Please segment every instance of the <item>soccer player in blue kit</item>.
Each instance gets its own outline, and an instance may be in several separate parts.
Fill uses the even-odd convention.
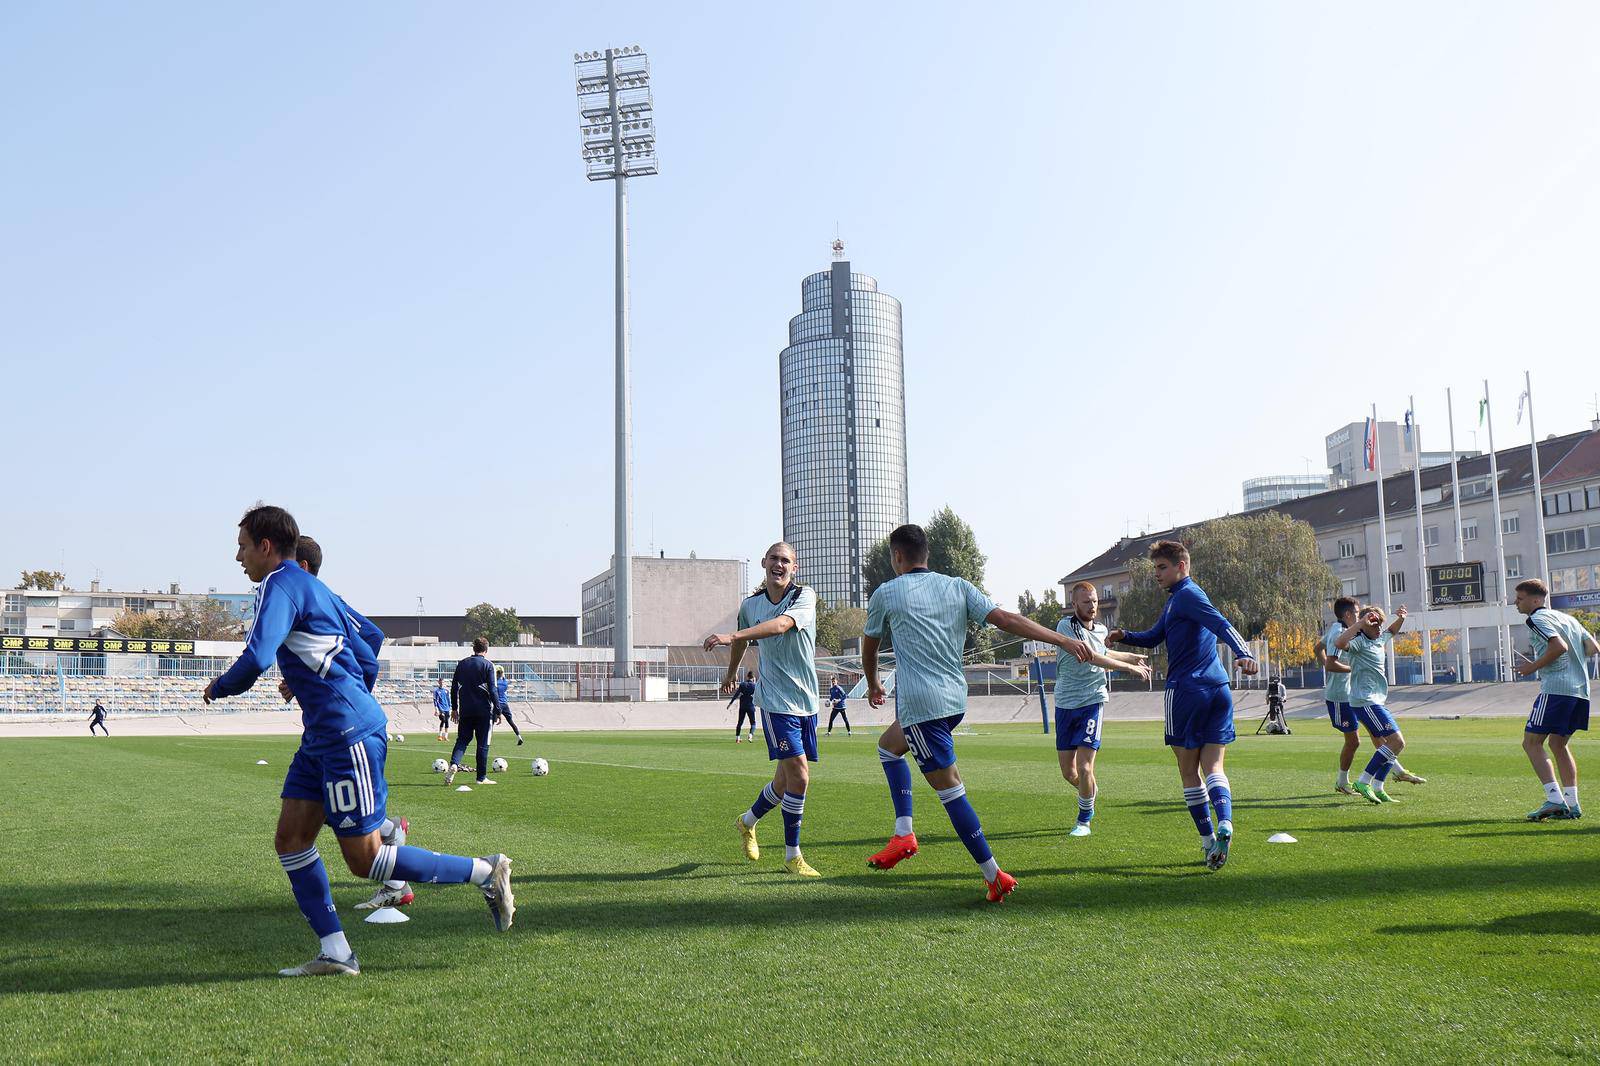
[[[360,974],[358,959],[346,939],[331,897],[328,875],[315,842],[324,821],[333,828],[348,868],[357,876],[381,882],[394,878],[429,883],[471,883],[480,887],[498,930],[508,930],[515,916],[508,856],[500,854],[479,858],[439,854],[407,845],[385,845],[380,835],[388,789],[383,775],[388,718],[368,689],[352,644],[363,643],[336,595],[294,561],[299,525],[281,508],[257,504],[240,519],[236,558],[257,588],[252,626],[242,656],[223,674],[207,684],[202,697],[206,703],[242,693],[276,662],[302,710],[304,734],[285,778],[275,847],[299,907],[321,942],[320,954],[302,965],[278,971],[284,976]]]
[[[1577,765],[1568,745],[1574,732],[1588,729],[1590,689],[1586,657],[1600,652],[1600,645],[1574,616],[1547,607],[1548,587],[1540,579],[1527,579],[1515,586],[1515,605],[1524,615],[1532,636],[1534,659],[1516,668],[1523,677],[1538,673],[1540,689],[1525,727],[1523,747],[1545,792],[1545,801],[1526,817],[1531,821],[1581,818],[1577,782]],[[1548,742],[1555,767],[1543,747]]]
[[[1253,676],[1259,667],[1238,633],[1190,576],[1190,554],[1183,543],[1164,539],[1149,548],[1155,580],[1169,595],[1155,626],[1144,632],[1110,631],[1109,641],[1153,648],[1165,642],[1168,653],[1165,742],[1174,752],[1186,803],[1202,840],[1207,868],[1219,871],[1228,859],[1233,830],[1230,785],[1224,769],[1225,749],[1235,738],[1232,701],[1228,677],[1217,658],[1216,647],[1219,636],[1233,650],[1240,672]],[[1208,798],[1216,819],[1215,829],[1207,806]]]
[[[890,534],[891,563],[897,576],[872,591],[861,652],[870,706],[882,706],[887,698],[877,673],[879,645],[886,633],[891,636],[896,664],[895,721],[880,736],[878,754],[888,782],[895,818],[894,833],[886,847],[868,858],[868,865],[886,871],[919,851],[913,828],[912,777],[904,756],[910,750],[927,782],[934,788],[958,836],[983,873],[989,902],[999,903],[1016,888],[1017,880],[998,866],[957,768],[952,734],[966,711],[967,685],[961,662],[969,622],[990,623],[1016,636],[1057,645],[1075,658],[1087,659],[1090,651],[1082,641],[1046,629],[1024,616],[998,608],[984,592],[965,579],[932,572],[928,567],[929,545],[925,531],[917,525],[901,525]]]

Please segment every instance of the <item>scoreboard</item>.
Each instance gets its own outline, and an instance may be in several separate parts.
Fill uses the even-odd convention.
[[[1469,562],[1428,566],[1429,602],[1431,607],[1446,607],[1485,603],[1484,563],[1479,562]]]

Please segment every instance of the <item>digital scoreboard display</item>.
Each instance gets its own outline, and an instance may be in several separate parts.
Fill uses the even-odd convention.
[[[1481,561],[1428,566],[1430,607],[1445,607],[1485,603],[1484,565]]]

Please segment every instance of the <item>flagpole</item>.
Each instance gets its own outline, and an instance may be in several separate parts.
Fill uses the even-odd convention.
[[[1447,387],[1447,403],[1451,459],[1452,489],[1455,535],[1455,562],[1465,563],[1465,556],[1460,501],[1459,462],[1456,450],[1453,425],[1453,401],[1451,389]],[[1457,679],[1472,682],[1470,627],[1464,623],[1459,630],[1459,655],[1461,663]]]
[[[1530,426],[1530,450],[1534,483],[1534,507],[1539,566],[1537,577],[1546,581],[1550,580],[1549,573],[1548,554],[1544,518],[1540,460],[1538,452],[1538,440],[1534,425],[1533,406],[1531,396],[1531,374],[1525,370],[1525,396]]]
[[[1376,407],[1372,404],[1372,453],[1378,497],[1378,534],[1381,570],[1382,605],[1386,614],[1390,613],[1391,603],[1390,581],[1381,449],[1381,437]],[[1392,642],[1387,647],[1385,672],[1388,683],[1394,683],[1394,660]]]
[[[1488,381],[1484,379],[1484,408],[1489,441],[1491,484],[1496,561],[1498,570],[1497,581],[1499,587],[1495,603],[1496,611],[1496,621],[1500,645],[1497,655],[1497,680],[1505,681],[1510,679],[1508,664],[1510,641],[1509,627],[1503,619],[1507,599],[1506,590],[1504,547],[1498,468],[1492,428],[1492,405],[1490,399]]]
[[[1431,685],[1433,681],[1433,670],[1431,629],[1427,624],[1427,566],[1421,480],[1420,475],[1422,450],[1420,439],[1420,429],[1415,414],[1415,404],[1413,395],[1408,398],[1408,424],[1412,435],[1411,446],[1415,460],[1413,467],[1413,483],[1416,513],[1418,581],[1417,589],[1419,602],[1418,617],[1423,624],[1421,636],[1422,642],[1423,684]]]

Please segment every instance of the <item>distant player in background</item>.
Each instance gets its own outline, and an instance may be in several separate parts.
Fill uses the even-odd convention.
[[[736,822],[746,858],[752,862],[760,858],[755,829],[758,820],[775,807],[781,807],[785,841],[785,871],[804,878],[821,876],[804,858],[800,846],[804,806],[809,783],[809,764],[819,760],[816,738],[818,706],[814,652],[816,632],[817,597],[813,589],[797,584],[798,562],[793,546],[780,542],[772,545],[763,557],[764,581],[739,607],[736,632],[709,635],[702,646],[708,651],[720,646],[730,646],[729,663],[721,686],[724,695],[733,693],[738,666],[749,643],[761,642],[760,673],[756,688],[770,760],[776,763],[773,779]]]
[[[90,729],[91,736],[95,735],[96,726],[103,731],[105,736],[109,737],[109,730],[105,727],[106,712],[101,702],[97,699],[89,717]]]
[[[1234,741],[1233,705],[1228,675],[1216,656],[1219,636],[1233,650],[1241,674],[1254,675],[1259,667],[1241,637],[1190,576],[1190,556],[1185,544],[1163,539],[1148,549],[1155,580],[1169,595],[1155,626],[1144,632],[1110,631],[1110,641],[1152,648],[1165,642],[1168,652],[1165,741],[1175,754],[1185,801],[1200,836],[1208,869],[1219,870],[1227,863],[1233,834],[1231,788],[1224,767],[1227,746]],[[1216,819],[1214,829],[1208,801]]]
[[[1573,616],[1546,606],[1548,588],[1540,579],[1527,579],[1515,587],[1515,605],[1526,617],[1536,657],[1516,668],[1521,676],[1539,675],[1540,689],[1525,727],[1523,747],[1544,790],[1545,802],[1527,816],[1530,821],[1580,818],[1577,767],[1569,746],[1572,734],[1589,726],[1589,687],[1587,656],[1600,653],[1600,645]],[[1548,742],[1550,755],[1544,751]]]
[[[1333,601],[1334,622],[1330,624],[1317,650],[1317,657],[1325,672],[1324,696],[1330,724],[1344,735],[1335,787],[1335,791],[1347,795],[1357,795],[1348,778],[1360,741],[1358,731],[1360,723],[1350,701],[1350,670],[1348,653],[1340,651],[1335,645],[1337,637],[1356,622],[1358,604],[1354,599],[1342,596]],[[1427,779],[1407,771],[1395,757],[1390,771],[1397,780],[1418,784],[1425,784]],[[1374,748],[1381,745],[1380,737],[1369,732]]]
[[[1060,620],[1055,631],[1085,644],[1092,654],[1086,662],[1066,655],[1057,656],[1057,675],[1054,695],[1056,744],[1062,776],[1078,790],[1078,813],[1071,837],[1089,837],[1098,792],[1093,762],[1102,742],[1103,710],[1109,698],[1108,671],[1126,671],[1145,681],[1151,675],[1144,656],[1106,650],[1107,627],[1098,621],[1098,592],[1091,582],[1079,581],[1070,589],[1070,612]]]
[[[882,706],[887,699],[877,673],[879,644],[886,634],[892,635],[896,666],[895,720],[879,738],[879,756],[888,781],[895,818],[893,835],[885,848],[867,859],[869,866],[887,870],[919,851],[913,824],[912,782],[905,755],[910,750],[926,780],[936,791],[957,834],[982,872],[989,902],[999,903],[1017,887],[1016,879],[998,867],[956,766],[953,731],[964,717],[968,693],[962,660],[969,622],[993,624],[1019,637],[1055,644],[1076,658],[1087,658],[1089,649],[1080,641],[1048,630],[1021,615],[1000,609],[972,582],[928,570],[928,539],[922,527],[907,524],[896,528],[888,538],[895,577],[872,591],[861,650],[870,706]]]
[[[476,783],[485,785],[497,783],[487,777],[489,745],[496,703],[494,666],[487,656],[488,642],[482,637],[473,640],[473,654],[459,661],[454,671],[451,685],[452,719],[460,724],[444,781],[447,786],[452,784],[457,773],[466,768],[462,763],[469,741],[475,741]]]
[[[749,722],[749,740],[753,742],[756,723],[755,696],[756,690],[755,672],[747,671],[744,680],[739,683],[727,706],[731,708],[736,701],[739,705],[738,716],[735,732],[736,743],[745,739],[741,732],[747,718]]]
[[[831,735],[834,719],[838,717],[843,719],[846,730],[848,736],[853,735],[846,711],[846,704],[847,694],[841,683],[841,678],[836,675],[829,691],[830,715],[827,726],[826,733]]]
[[[450,695],[441,676],[437,681],[432,694],[433,704],[438,721],[437,741],[447,741],[449,728],[451,721],[451,708]]]
[[[521,746],[523,742],[523,737],[512,715],[508,698],[508,684],[503,667],[497,665],[495,669],[496,679],[496,708],[495,721],[503,718],[513,731],[517,738],[517,745]]]
[[[384,633],[371,621],[352,609],[342,598],[334,596],[362,639],[350,645],[361,664],[364,681],[369,692],[373,691],[379,672],[377,656],[385,639]],[[403,907],[414,902],[414,893],[404,880],[391,879],[383,882],[369,900],[355,906],[359,910],[370,910],[388,906]],[[296,542],[296,560],[299,566],[313,576],[320,576],[324,555],[319,543],[303,533]],[[378,829],[383,845],[399,846],[406,843],[410,824],[405,817],[390,814]],[[287,703],[294,698],[285,678],[279,682],[279,691]],[[363,643],[370,651],[370,656],[361,652]]]
[[[1397,607],[1395,618],[1385,627],[1386,616],[1382,607],[1369,605],[1360,609],[1356,623],[1345,629],[1335,640],[1335,648],[1347,653],[1351,671],[1350,702],[1358,718],[1374,737],[1377,744],[1376,751],[1353,787],[1355,792],[1374,804],[1397,802],[1385,790],[1384,783],[1405,743],[1397,722],[1386,706],[1388,691],[1385,653],[1407,618],[1407,607]]]
[[[381,883],[393,878],[439,883],[471,883],[481,888],[498,930],[508,930],[514,917],[509,858],[502,853],[485,858],[444,855],[405,845],[384,845],[378,830],[385,820],[386,716],[369,689],[352,645],[364,643],[338,599],[320,581],[295,563],[298,524],[284,509],[257,504],[240,519],[236,559],[257,587],[252,623],[243,654],[226,672],[207,684],[201,698],[207,703],[247,691],[275,662],[301,708],[304,732],[285,779],[274,845],[303,914],[322,943],[320,953],[306,964],[279,971],[284,976],[359,974],[361,969],[337,916],[316,839],[324,822],[332,827],[350,872]]]

